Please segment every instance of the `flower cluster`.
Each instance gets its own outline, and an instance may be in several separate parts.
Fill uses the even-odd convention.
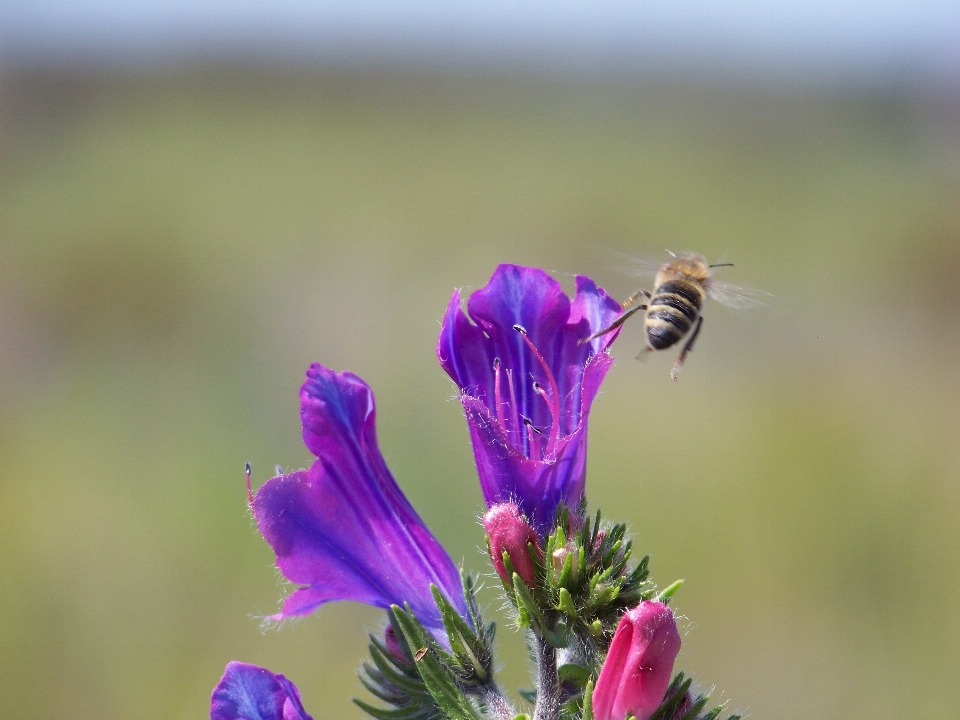
[[[452,295],[436,347],[440,364],[459,388],[487,510],[482,519],[492,564],[516,613],[516,624],[528,634],[536,663],[537,688],[519,693],[533,704],[533,720],[714,720],[721,708],[701,714],[709,698],[691,691],[691,680],[672,670],[682,642],[669,603],[679,583],[658,592],[648,576],[646,556],[635,563],[625,526],[586,515],[585,481],[588,414],[613,359],[608,351],[618,332],[591,337],[621,316],[623,308],[589,278],[578,277],[572,301],[544,270],[501,264],[485,287],[471,295],[464,312],[459,291]],[[384,461],[377,443],[373,392],[360,377],[313,364],[300,393],[304,442],[316,459],[308,469],[276,476],[253,493],[248,483],[249,500],[260,531],[274,551],[283,577],[298,586],[273,619],[309,614],[328,601],[355,600],[386,610],[385,631],[370,636],[370,657],[360,678],[381,704],[354,701],[371,718],[514,720],[529,717],[516,709],[494,680],[493,624],[484,622],[474,596],[473,578],[463,575],[403,494]],[[292,681],[264,668],[232,661],[212,694],[210,720],[311,720]]]

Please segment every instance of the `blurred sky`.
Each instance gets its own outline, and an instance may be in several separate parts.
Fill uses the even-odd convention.
[[[955,0],[825,1],[788,0],[774,3],[751,0],[665,0],[589,2],[466,0],[455,2],[396,0],[284,0],[269,3],[252,0],[148,0],[121,2],[110,0],[5,0],[0,7],[1,52],[9,59],[51,59],[80,55],[90,59],[145,59],[184,54],[234,54],[254,49],[279,56],[344,57],[399,53],[424,58],[474,62],[535,61],[573,65],[663,58],[710,66],[719,56],[736,64],[769,68],[772,61],[778,72],[794,67],[804,71],[889,72],[891,66],[910,73],[953,79],[960,77],[960,3]]]

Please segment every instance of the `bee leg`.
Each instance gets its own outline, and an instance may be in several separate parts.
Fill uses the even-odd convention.
[[[671,372],[671,378],[676,382],[678,378],[678,374],[688,353],[692,351],[693,347],[701,328],[703,320],[702,316],[699,316],[695,328],[676,359]]]
[[[651,297],[651,293],[644,289],[640,289],[625,300],[620,304],[624,309],[628,308],[634,304],[640,297],[644,297],[649,300]]]
[[[577,344],[581,345],[590,342],[595,339],[615,330],[621,326],[631,316],[637,312],[642,310],[646,310],[647,305],[642,305],[630,309],[623,313],[607,327],[597,332],[585,339],[580,340]]]

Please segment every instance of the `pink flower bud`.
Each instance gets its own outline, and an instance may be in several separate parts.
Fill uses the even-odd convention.
[[[536,583],[535,570],[533,562],[528,551],[528,542],[533,544],[539,557],[542,557],[538,534],[525,522],[516,505],[508,502],[492,506],[482,519],[489,539],[492,561],[498,573],[505,582],[510,583],[511,579],[507,574],[503,561],[503,553],[506,551],[514,568],[524,583],[533,588]]]
[[[593,709],[596,720],[623,720],[629,712],[639,720],[647,720],[662,702],[671,679],[675,659],[680,649],[681,641],[673,615],[669,608],[661,602],[644,601],[624,614],[618,626],[597,681],[593,695]]]
[[[409,663],[410,661],[404,652],[392,626],[388,626],[384,633],[384,645],[391,655],[397,660],[402,663]]]

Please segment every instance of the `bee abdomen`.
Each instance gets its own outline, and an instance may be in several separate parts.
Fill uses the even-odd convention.
[[[646,327],[648,342],[653,349],[658,350],[671,346],[681,339],[689,329],[692,323],[684,313],[671,307],[662,307],[664,308],[648,311],[646,318]]]
[[[698,311],[702,306],[705,296],[704,290],[697,285],[690,282],[675,279],[664,283],[655,290],[654,296],[654,301],[659,296],[664,294],[675,295],[685,300]]]
[[[698,315],[704,299],[704,291],[695,284],[678,280],[671,280],[658,287],[649,303],[645,322],[648,344],[655,350],[664,349],[678,342],[689,330]]]
[[[670,294],[662,293],[653,297],[649,304],[651,309],[662,307],[668,307],[680,311],[691,323],[696,319],[698,312],[698,307],[684,297],[677,294]]]

